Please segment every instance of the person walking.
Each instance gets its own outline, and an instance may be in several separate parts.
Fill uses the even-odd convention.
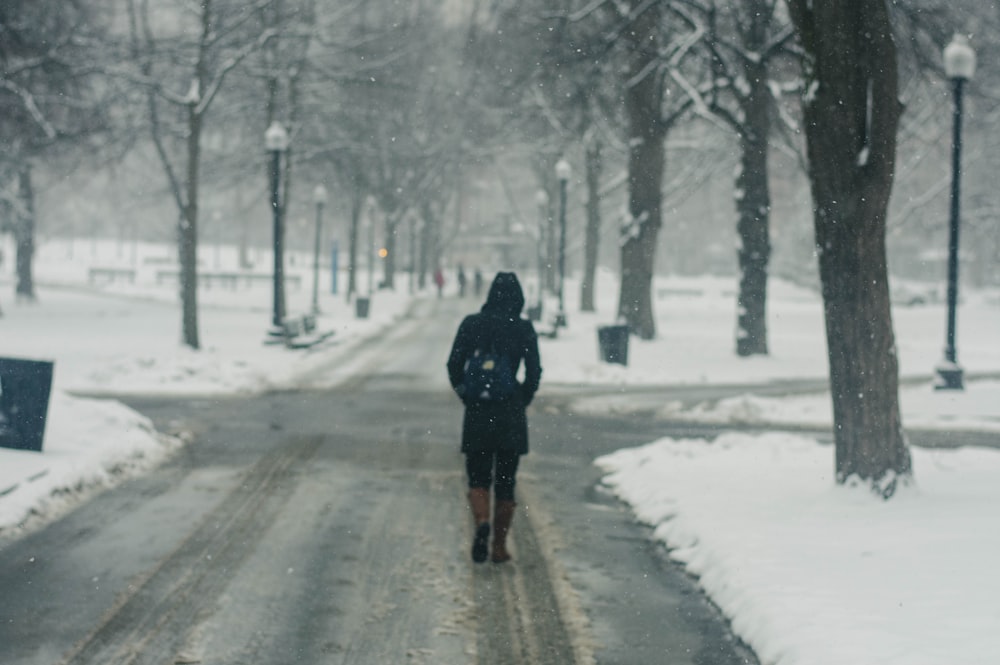
[[[480,269],[476,268],[474,272],[474,294],[477,298],[481,296],[482,291],[484,278],[482,273]]]
[[[438,266],[435,271],[433,276],[433,280],[436,286],[437,290],[437,294],[438,298],[442,297],[445,280],[444,275],[442,268]]]
[[[542,372],[536,333],[531,322],[520,317],[525,301],[523,291],[515,273],[499,272],[494,279],[480,312],[465,317],[458,329],[446,364],[451,385],[465,406],[460,452],[464,453],[468,485],[468,499],[475,525],[471,555],[474,562],[483,563],[489,555],[494,563],[503,563],[511,558],[506,546],[506,539],[516,508],[514,489],[520,456],[528,453],[528,428],[526,410],[539,387]],[[493,497],[492,526],[493,538],[490,552],[490,531],[491,486]],[[522,361],[525,367],[523,383],[516,379]]]

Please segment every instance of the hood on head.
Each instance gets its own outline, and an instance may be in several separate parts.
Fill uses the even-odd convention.
[[[514,318],[519,316],[525,302],[523,291],[515,273],[511,272],[498,272],[491,285],[486,302],[481,311],[495,313]]]

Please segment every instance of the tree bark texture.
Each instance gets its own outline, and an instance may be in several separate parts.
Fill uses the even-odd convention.
[[[742,104],[745,121],[741,135],[741,167],[736,182],[737,231],[740,243],[738,254],[740,272],[736,349],[739,356],[763,355],[768,353],[766,310],[768,267],[771,250],[769,235],[770,200],[768,178],[768,145],[771,107],[767,79],[766,65],[759,63],[748,63],[747,80],[751,91]]]
[[[350,213],[350,225],[348,233],[348,277],[347,296],[348,303],[358,292],[357,280],[358,270],[358,252],[359,232],[365,201],[365,192],[360,185],[356,184],[352,190]]]
[[[642,339],[652,339],[656,333],[651,292],[658,233],[662,223],[662,182],[665,159],[663,144],[667,129],[661,115],[662,91],[657,64],[659,56],[659,27],[662,11],[660,3],[651,3],[638,15],[628,33],[629,64],[626,76],[625,106],[629,135],[628,177],[629,183],[629,219],[624,223],[621,253],[621,279],[618,315],[628,326],[631,332]]]
[[[198,188],[199,180],[201,117],[193,103],[188,106],[187,162],[186,169],[186,200],[178,234],[180,269],[180,295],[182,307],[182,342],[193,349],[200,349],[198,322],[197,290],[198,203]]]
[[[383,259],[383,286],[388,289],[395,290],[395,275],[397,266],[396,261],[397,235],[401,219],[399,211],[398,210],[390,214],[386,214],[385,219],[385,239],[384,239],[386,254]]]
[[[35,230],[36,224],[35,215],[34,194],[30,165],[24,164],[20,170],[18,176],[18,196],[20,200],[20,210],[15,214],[16,278],[15,295],[18,300],[29,301],[34,301],[36,297],[33,279],[33,261],[35,245]]]
[[[445,246],[444,237],[450,232],[445,227],[446,203],[433,203],[427,200],[422,207],[425,223],[425,228],[427,247],[427,268],[430,273],[442,264]]]
[[[847,4],[833,0],[791,0],[788,5],[806,53],[807,94],[804,106],[811,187],[814,204],[814,224],[823,294],[833,406],[837,481],[843,483],[858,477],[887,499],[912,472],[910,457],[903,432],[898,401],[898,364],[890,308],[885,238],[887,209],[893,182],[897,130],[901,108],[898,98],[896,52],[885,0],[861,0]]]
[[[590,312],[595,311],[595,292],[601,222],[599,189],[603,166],[601,139],[594,137],[588,143],[586,149],[586,182],[587,192],[584,267],[581,285],[581,311]]]
[[[428,275],[431,269],[431,257],[436,241],[439,215],[435,213],[433,206],[429,203],[423,203],[421,207],[421,216],[422,222],[419,233],[420,237],[419,257],[418,290],[423,291],[427,286]]]

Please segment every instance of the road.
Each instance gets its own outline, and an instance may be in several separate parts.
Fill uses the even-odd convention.
[[[353,351],[350,358],[317,370],[298,391],[234,398],[127,398],[165,431],[185,432],[191,442],[162,467],[99,495],[53,523],[0,549],[0,661],[3,665],[380,663],[607,664],[737,665],[757,662],[695,585],[601,487],[592,460],[600,454],[670,434],[670,427],[644,417],[587,416],[570,413],[566,393],[542,391],[531,411],[532,451],[523,461],[518,488],[519,509],[511,532],[513,563],[472,565],[467,553],[471,529],[458,444],[462,409],[445,385],[443,360],[463,309],[456,301],[426,300],[390,334]],[[311,388],[338,374],[343,378],[336,388]]]

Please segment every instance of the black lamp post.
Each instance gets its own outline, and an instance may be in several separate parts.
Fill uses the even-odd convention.
[[[374,201],[369,200],[368,229],[368,298],[373,297],[374,284],[375,262],[375,230],[377,209]]]
[[[319,314],[318,296],[320,244],[321,240],[322,218],[322,214],[323,208],[327,201],[327,190],[321,183],[314,188],[313,197],[316,208],[315,233],[314,240],[313,282],[312,297],[312,314]]]
[[[938,378],[937,389],[963,390],[963,371],[957,360],[956,347],[956,317],[958,286],[958,260],[960,213],[961,135],[963,108],[962,104],[964,83],[973,77],[976,64],[975,53],[964,36],[956,35],[944,50],[943,58],[946,75],[952,80],[954,93],[952,160],[952,183],[950,197],[949,233],[947,280],[947,292],[948,308],[946,342],[943,361],[937,367]]]
[[[265,146],[271,157],[271,204],[273,215],[273,297],[272,324],[275,330],[280,329],[284,315],[285,304],[284,299],[283,270],[283,231],[280,198],[280,176],[282,155],[287,149],[289,141],[287,132],[281,124],[274,120],[265,133]]]
[[[558,262],[559,275],[558,294],[558,304],[559,310],[556,317],[556,327],[565,327],[567,323],[564,305],[564,293],[566,250],[566,222],[567,192],[568,182],[571,176],[571,167],[565,159],[560,159],[555,166],[556,175],[560,186],[560,209],[559,214],[560,232]]]
[[[538,279],[536,311],[540,319],[543,305],[542,296],[545,282],[546,242],[546,231],[549,225],[549,205],[550,199],[548,193],[543,189],[539,189],[536,194],[536,203],[538,207],[538,231],[537,260]]]

